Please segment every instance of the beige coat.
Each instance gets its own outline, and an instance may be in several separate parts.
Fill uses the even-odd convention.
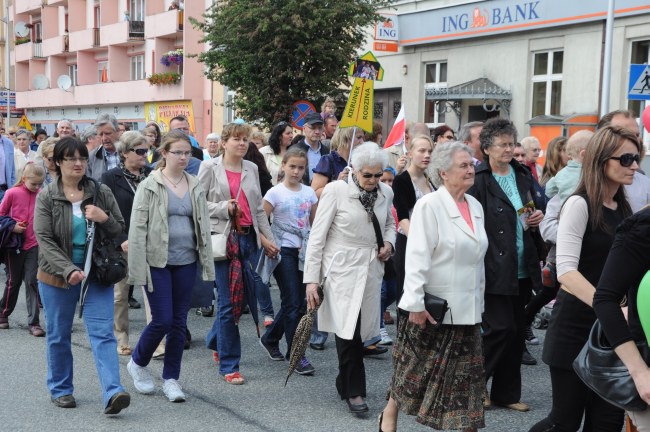
[[[481,322],[481,315],[483,311],[485,282],[484,258],[488,245],[487,235],[484,228],[484,215],[482,205],[473,197],[466,194],[465,198],[469,205],[474,231],[469,227],[447,189],[443,186],[436,191],[423,197],[417,202],[410,220],[409,238],[406,250],[406,274],[403,293],[399,306],[403,310],[415,312],[424,311],[424,292],[433,294],[448,301],[451,312],[446,314],[443,323],[450,324],[453,316],[453,325],[472,325]]]
[[[274,186],[278,184],[278,176],[281,170],[282,163],[281,160],[282,159],[279,155],[275,155],[272,148],[268,145],[263,147],[259,151],[264,157],[267,169],[271,175],[271,181]]]
[[[359,313],[361,311],[361,339],[366,340],[377,335],[379,327],[380,293],[385,264],[377,259],[378,252],[376,235],[371,222],[359,199],[359,190],[355,184],[336,180],[325,187],[321,196],[308,243],[304,271],[304,283],[319,283],[332,262],[335,254],[341,250],[332,267],[324,288],[325,297],[318,314],[318,328],[322,331],[333,332],[343,339],[352,340]],[[396,234],[395,223],[391,212],[393,193],[391,189],[380,182],[380,190],[374,208],[384,239],[394,246]]]
[[[212,233],[223,233],[229,220],[228,211],[228,200],[236,198],[231,195],[227,176],[221,157],[202,162],[199,169],[198,178],[205,192],[210,219],[210,228]],[[263,202],[260,189],[258,168],[255,164],[246,160],[242,160],[243,166],[241,180],[242,191],[246,196],[252,215],[253,225],[256,233],[258,249],[261,245],[260,232],[268,239],[272,241],[273,237],[268,219],[263,207]]]
[[[134,285],[148,285],[151,291],[149,266],[162,268],[167,265],[169,232],[168,219],[168,194],[160,170],[154,170],[138,187],[135,195],[133,204],[128,239],[129,243],[128,264],[129,274],[128,283]],[[215,279],[208,214],[203,190],[195,177],[185,172],[184,174],[189,186],[189,192],[191,197],[193,212],[193,222],[196,239],[199,262],[202,268],[202,279],[207,282]]]

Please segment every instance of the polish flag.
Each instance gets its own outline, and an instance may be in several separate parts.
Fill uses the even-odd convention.
[[[402,103],[400,110],[393,126],[388,136],[387,136],[384,148],[388,148],[396,144],[403,143],[405,139],[405,125],[404,106]]]

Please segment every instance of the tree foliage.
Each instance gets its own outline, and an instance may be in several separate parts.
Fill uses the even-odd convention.
[[[392,0],[226,0],[215,2],[203,16],[203,21],[191,20],[204,35],[203,41],[211,48],[199,55],[199,60],[206,65],[206,76],[236,91],[235,108],[240,116],[250,120],[259,120],[265,125],[288,119],[291,113],[291,104],[298,100],[321,100],[326,95],[336,95],[342,86],[348,87],[347,69],[366,39],[368,26],[382,19],[376,12],[377,8],[388,5]]]

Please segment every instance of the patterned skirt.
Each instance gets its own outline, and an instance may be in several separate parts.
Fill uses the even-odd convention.
[[[395,401],[400,411],[416,416],[417,422],[438,430],[474,428],[485,428],[483,398],[485,389],[484,366],[480,325],[443,325],[436,329],[428,324],[424,330],[404,319],[400,323],[396,343],[393,350],[394,373],[389,394]]]

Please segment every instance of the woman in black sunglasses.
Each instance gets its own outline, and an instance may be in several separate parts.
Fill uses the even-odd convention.
[[[542,360],[550,366],[553,404],[549,415],[531,428],[529,432],[578,431],[584,418],[583,430],[620,431],[623,425],[623,411],[609,404],[592,391],[578,378],[571,365],[584,345],[596,318],[592,305],[595,291],[613,241],[616,227],[632,213],[623,187],[632,183],[638,164],[641,145],[638,139],[630,130],[615,126],[608,126],[599,130],[590,140],[586,148],[580,181],[575,192],[565,203],[560,214],[557,238],[557,276],[562,288],[557,295],[546,336]]]
[[[125,221],[126,228],[117,240],[122,246],[122,250],[126,253],[128,249],[128,235],[132,209],[135,193],[139,183],[147,177],[151,171],[147,163],[147,155],[149,148],[148,139],[138,131],[123,132],[116,146],[120,159],[118,166],[102,174],[101,182],[107,185],[113,193]],[[117,350],[119,355],[130,356],[132,351],[129,344],[128,330],[129,286],[127,278],[115,284],[114,293],[115,297],[114,310],[114,331],[117,341]]]

